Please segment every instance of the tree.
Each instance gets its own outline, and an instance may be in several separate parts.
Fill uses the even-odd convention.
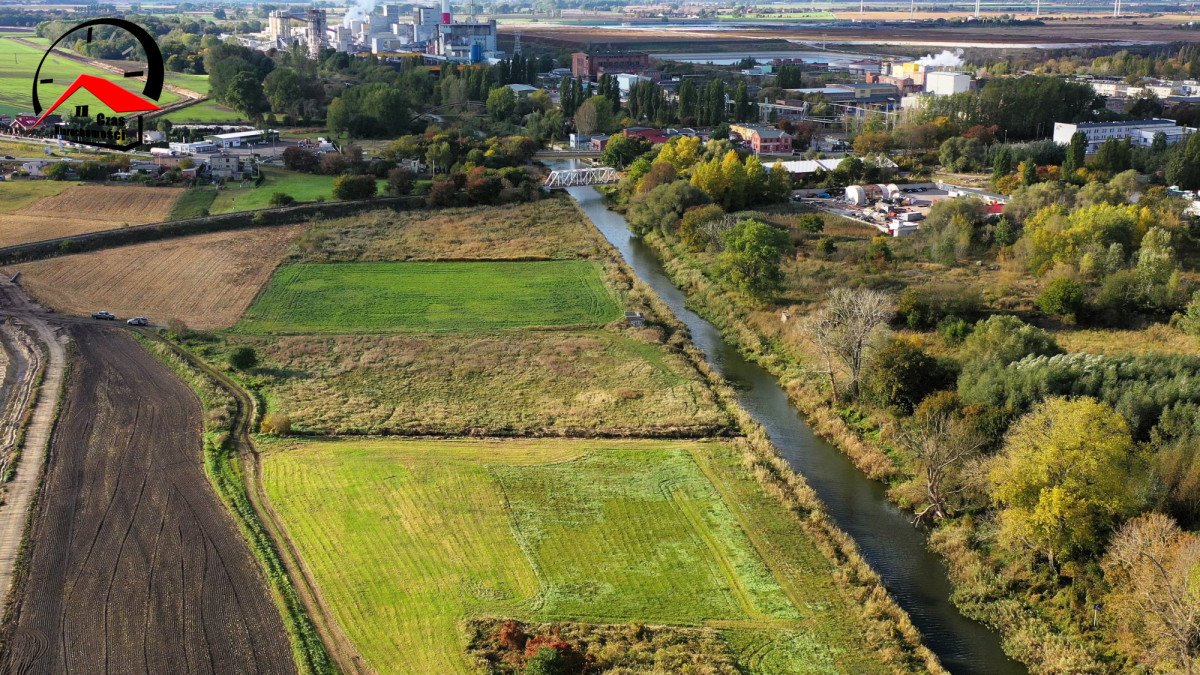
[[[1032,161],[1027,160],[1020,163],[1021,185],[1026,186],[1032,185],[1038,182],[1037,167]]]
[[[959,351],[959,357],[964,365],[964,373],[981,370],[993,366],[1006,366],[1029,356],[1051,356],[1064,353],[1051,334],[1043,329],[1028,325],[1013,315],[994,315],[976,323],[971,333],[964,341]]]
[[[224,95],[223,99],[227,104],[243,113],[248,117],[254,117],[269,107],[263,92],[263,84],[261,78],[253,72],[239,72],[229,83]]]
[[[995,155],[993,161],[993,175],[992,173],[993,184],[1000,179],[1005,177],[1012,173],[1013,169],[1013,159],[1011,151],[1007,145],[1002,145]]]
[[[506,86],[494,88],[489,92],[486,103],[487,110],[492,119],[498,121],[508,121],[512,118],[517,106],[516,96],[513,90]]]
[[[1128,139],[1120,140],[1113,138],[1109,138],[1100,147],[1094,159],[1094,164],[1097,169],[1112,174],[1120,173],[1129,169],[1132,162],[1132,148]]]
[[[376,180],[373,176],[363,175],[344,175],[336,178],[333,183],[333,193],[336,198],[342,200],[356,200],[367,199],[375,196],[377,188]]]
[[[720,257],[720,265],[735,288],[749,296],[762,297],[777,290],[782,284],[782,274],[781,265],[783,254],[789,244],[787,233],[757,220],[747,219],[739,222],[723,236],[725,250]]]
[[[387,175],[387,193],[393,196],[405,196],[411,194],[415,179],[414,174],[409,170],[401,167],[397,167],[390,170]]]
[[[282,156],[285,167],[292,170],[312,173],[316,171],[320,163],[320,159],[316,154],[309,150],[298,147],[289,147],[283,150]]]
[[[1105,611],[1111,618],[1118,649],[1149,670],[1193,673],[1200,650],[1200,595],[1196,575],[1200,567],[1200,536],[1182,531],[1169,516],[1150,512],[1125,524],[1112,539],[1102,563],[1104,576],[1111,589],[1106,598]]]
[[[799,230],[811,234],[818,234],[823,231],[824,225],[824,220],[819,214],[813,213],[809,213],[799,217],[796,225]]]
[[[882,405],[893,406],[905,414],[909,414],[928,396],[937,390],[950,387],[953,383],[953,373],[909,338],[892,337],[872,354],[863,389],[874,397]]]
[[[1191,134],[1185,143],[1177,144],[1167,165],[1166,176],[1168,183],[1176,185],[1185,190],[1195,190],[1200,189],[1200,134]]]
[[[303,89],[300,78],[293,68],[281,67],[272,71],[263,82],[263,91],[273,111],[292,113],[303,99]]]
[[[228,355],[228,364],[234,369],[243,371],[251,369],[257,365],[258,359],[255,350],[251,347],[243,346],[235,349]]]
[[[43,174],[48,179],[59,181],[64,181],[68,179],[71,172],[71,167],[67,162],[63,161],[54,163],[44,169]]]
[[[623,169],[637,157],[650,150],[650,143],[640,137],[623,134],[616,134],[610,138],[601,155],[600,159],[603,164],[619,169]]]
[[[863,365],[870,353],[870,337],[892,318],[894,311],[894,304],[891,296],[882,292],[866,289],[837,288],[831,292],[824,307],[810,315],[802,325],[801,330],[824,355],[827,371],[835,401],[840,399],[835,374],[835,358],[850,373],[848,392],[852,397],[857,394]]]
[[[589,135],[599,132],[604,132],[611,128],[613,115],[611,102],[604,96],[598,95],[585,100],[576,112],[574,117],[576,129],[581,134]]]
[[[454,157],[453,152],[448,142],[442,140],[441,142],[431,143],[428,148],[425,157],[425,161],[429,166],[431,171],[436,174],[440,166],[448,170],[451,163]]]
[[[279,192],[273,192],[269,200],[269,204],[272,206],[285,206],[293,204],[295,202],[295,198],[287,193]]]
[[[1085,290],[1082,284],[1068,277],[1061,277],[1050,282],[1038,297],[1036,303],[1039,308],[1044,312],[1066,318],[1073,321],[1084,307],[1085,295]]]
[[[673,232],[686,210],[692,207],[705,204],[708,200],[704,193],[686,181],[679,180],[666,185],[662,185],[642,194],[636,195],[631,201],[627,216],[630,228],[637,234],[644,235],[656,230],[665,233]]]
[[[978,458],[988,439],[961,415],[957,400],[952,392],[942,392],[927,399],[915,411],[913,419],[900,434],[900,440],[915,460],[919,477],[925,485],[927,506],[914,517],[914,524],[929,519],[939,520],[946,518],[952,511],[952,501],[968,489],[969,481],[963,471],[970,462]]]
[[[1173,323],[1186,333],[1200,339],[1200,289],[1194,292],[1190,301],[1183,312],[1175,314],[1172,319]]]
[[[1085,160],[1088,143],[1086,135],[1082,132],[1077,131],[1072,136],[1068,145],[1065,159],[1062,165],[1062,175],[1064,179],[1071,180],[1077,170],[1083,168],[1085,164]]]
[[[1032,549],[1043,555],[1056,574],[1059,561],[1081,551],[1093,551],[1120,520],[1133,514],[1145,504],[1149,488],[1146,456],[1134,443],[1125,419],[1108,406],[1088,397],[1074,399],[1048,398],[1013,425],[989,473],[995,505],[1000,508],[1000,543],[1013,550]]]

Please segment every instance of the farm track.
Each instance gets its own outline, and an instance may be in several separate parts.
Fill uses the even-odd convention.
[[[291,673],[296,670],[281,618],[249,549],[204,474],[200,453],[201,407],[193,391],[121,331],[68,323],[78,356],[55,432],[28,555],[28,576],[11,617],[2,670],[12,673],[106,672],[188,672]]]
[[[160,341],[193,367],[205,373],[235,399],[237,407],[234,433],[245,472],[244,479],[251,502],[272,539],[272,543],[279,552],[309,616],[314,622],[329,653],[342,673],[366,675],[373,672],[346,635],[320,592],[311,572],[305,564],[294,543],[288,536],[282,520],[272,507],[263,487],[260,456],[250,437],[251,420],[254,416],[255,404],[253,398],[238,384],[186,350],[150,331],[141,331],[146,337]]]

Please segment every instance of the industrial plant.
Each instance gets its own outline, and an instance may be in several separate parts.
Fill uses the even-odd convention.
[[[472,63],[495,61],[504,56],[497,48],[497,25],[494,19],[483,21],[454,21],[448,0],[442,0],[441,6],[417,6],[406,12],[407,5],[385,4],[366,9],[360,6],[348,7],[341,19],[334,25],[329,24],[327,10],[315,8],[298,8],[275,10],[270,13],[264,38],[252,41],[252,46],[262,49],[289,48],[294,45],[304,45],[312,58],[317,58],[322,48],[329,47],[341,52],[387,55],[423,55],[433,60]]]

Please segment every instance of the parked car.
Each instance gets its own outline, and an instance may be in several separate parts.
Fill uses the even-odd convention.
[[[833,197],[830,193],[826,192],[822,192],[815,195],[817,198],[826,199]]]
[[[92,318],[99,320],[115,320],[116,316],[112,313],[106,310],[102,310],[93,314]]]
[[[6,160],[11,160],[15,159],[13,156],[9,155],[5,155],[4,158]]]
[[[139,316],[127,320],[127,325],[134,326],[145,326],[149,325],[149,321],[147,317],[143,317]]]

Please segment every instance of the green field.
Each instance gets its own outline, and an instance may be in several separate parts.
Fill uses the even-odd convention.
[[[302,263],[280,267],[234,330],[242,333],[329,334],[420,332],[457,332],[474,333],[526,327],[601,325],[620,318],[620,310],[601,277],[599,264],[588,261],[544,261],[538,262],[400,263]]]
[[[44,52],[44,48],[32,47],[9,38],[0,38],[0,113],[32,112],[31,92],[34,75]],[[54,80],[54,84],[44,84],[39,86],[40,99],[43,106],[48,107],[64,92],[78,74],[88,74],[109,78],[115,76],[112,72],[74,61],[58,55],[51,55],[42,67],[40,77]],[[69,99],[69,105],[90,105],[98,112],[108,109],[87,91],[80,90]],[[163,105],[179,100],[179,96],[164,89],[158,103]],[[44,40],[31,35],[27,40],[40,44],[49,44]],[[141,83],[131,83],[128,88],[134,91]],[[71,112],[69,107],[65,112]]]
[[[723,443],[707,442],[540,440],[522,441],[343,440],[318,442],[264,442],[263,479],[269,496],[342,627],[369,665],[380,672],[468,672],[459,624],[466,617],[486,615],[545,620],[713,626],[719,628],[747,670],[763,672],[878,672],[847,599],[834,585],[831,566],[800,533],[799,525],[742,470],[737,453]]]
[[[209,214],[217,192],[209,187],[197,187],[189,189],[181,195],[172,208],[167,220],[175,220],[198,217]]]
[[[237,184],[232,184],[223,188],[217,196],[211,208],[213,214],[269,208],[272,194],[279,192],[290,195],[298,202],[311,202],[323,199],[333,201],[333,176],[303,173],[274,168],[261,168],[265,178],[261,185],[248,184],[244,187]],[[386,186],[386,181],[380,181],[378,187],[382,191]]]

